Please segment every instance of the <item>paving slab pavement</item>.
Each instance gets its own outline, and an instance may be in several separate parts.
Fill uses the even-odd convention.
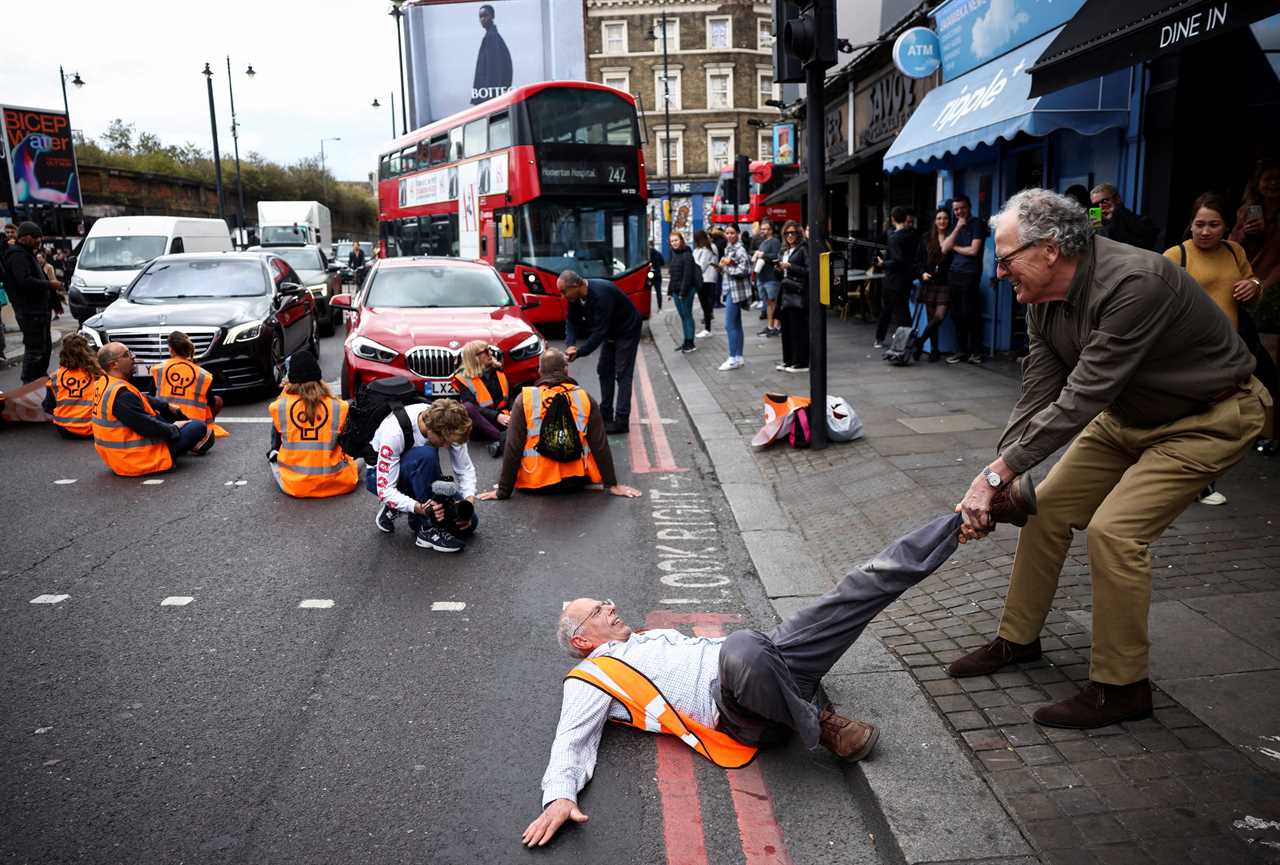
[[[1074,540],[1043,635],[1044,660],[979,679],[950,680],[943,666],[992,637],[998,623],[1017,539],[1017,530],[1003,526],[984,542],[962,546],[948,563],[877,617],[843,669],[828,677],[828,694],[851,715],[877,715],[886,725],[876,756],[858,769],[854,788],[875,796],[905,861],[1039,861],[1048,863],[1161,862],[1280,862],[1280,734],[1275,694],[1280,684],[1280,541],[1272,524],[1280,462],[1251,454],[1218,484],[1230,503],[1217,509],[1193,504],[1152,547],[1155,718],[1086,733],[1038,728],[1029,717],[1041,705],[1069,696],[1087,679],[1092,600],[1083,532]],[[677,354],[678,320],[673,311],[654,317],[651,332],[708,450],[736,515],[744,512],[750,551],[779,617],[785,615],[897,536],[952,506],[989,458],[1019,387],[1015,362],[890,368],[871,349],[871,326],[829,319],[829,389],[853,404],[867,428],[866,439],[820,451],[749,447],[750,437],[763,421],[762,392],[807,393],[807,378],[773,371],[781,353],[778,340],[747,334],[743,370],[716,371],[727,350],[720,319],[692,355]],[[953,783],[927,784],[914,796],[919,767],[932,761]],[[926,753],[893,739],[919,730],[933,747]],[[756,511],[763,489],[775,500]],[[786,552],[770,541],[790,535]],[[1052,461],[1034,472],[1042,479]]]

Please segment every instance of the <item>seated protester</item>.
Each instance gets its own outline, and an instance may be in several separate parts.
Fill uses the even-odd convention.
[[[272,402],[269,408],[273,424],[271,451],[268,456],[274,476],[282,491],[291,496],[306,498],[323,498],[349,494],[359,486],[359,471],[355,460],[348,457],[339,446],[338,437],[346,422],[349,406],[347,402],[334,397],[322,379],[321,367],[311,352],[305,350],[293,354],[282,394]]]
[[[58,368],[50,377],[43,405],[61,435],[69,439],[89,439],[93,438],[92,419],[95,405],[106,383],[106,378],[98,363],[97,356],[86,338],[78,334],[69,334],[62,340]]]
[[[508,382],[499,362],[488,350],[488,342],[474,339],[461,348],[461,371],[453,378],[461,400],[472,420],[471,439],[489,442],[489,454],[496,458],[501,454],[510,418],[511,395]]]
[[[513,488],[533,492],[555,492],[577,490],[593,483],[602,483],[611,495],[637,498],[641,492],[617,481],[603,417],[594,399],[567,374],[568,362],[565,353],[548,348],[539,360],[539,380],[531,387],[524,388],[513,404],[499,483],[495,490],[486,491],[479,497],[485,500],[510,498]],[[558,459],[545,454],[559,449],[571,459]]]
[[[190,420],[163,401],[143,395],[130,381],[135,365],[134,356],[126,346],[118,342],[110,342],[98,351],[98,362],[108,377],[93,414],[92,427],[96,450],[106,465],[120,476],[138,476],[165,471],[172,467],[174,457],[189,451],[202,456],[214,445],[214,436],[203,421]]]
[[[205,422],[217,437],[228,437],[230,432],[212,422],[223,406],[223,397],[211,395],[212,376],[193,361],[195,347],[189,337],[181,331],[173,331],[166,340],[171,357],[152,370],[156,395],[191,419]]]
[[[466,446],[472,425],[466,410],[456,399],[441,399],[429,404],[415,404],[390,413],[380,424],[370,443],[377,463],[366,467],[366,488],[382,502],[374,522],[378,529],[387,533],[394,532],[394,521],[401,512],[408,513],[410,530],[416,533],[416,546],[449,553],[462,551],[465,546],[456,536],[473,534],[479,524],[475,512],[476,472]],[[447,447],[455,479],[443,476],[440,463],[440,450]],[[455,487],[451,496],[432,488],[441,480]]]

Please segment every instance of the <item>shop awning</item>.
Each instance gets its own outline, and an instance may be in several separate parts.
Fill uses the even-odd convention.
[[[800,201],[807,189],[807,172],[802,172],[788,180],[766,198],[765,205],[795,201]]]
[[[1056,91],[1095,76],[1126,68],[1247,25],[1278,12],[1275,0],[1092,0],[1088,1],[1064,27],[1031,68],[1033,83],[1030,95],[1034,97]]]
[[[1087,136],[1128,124],[1129,72],[1114,72],[1041,97],[1030,97],[1031,78],[1027,71],[1060,32],[1062,27],[928,92],[884,157],[884,170],[891,171],[923,163],[984,144],[993,144],[999,139],[1010,139],[1020,132],[1042,137],[1058,129],[1070,129]]]

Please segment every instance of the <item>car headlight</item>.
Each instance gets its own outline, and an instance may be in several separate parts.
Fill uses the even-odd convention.
[[[353,339],[350,344],[350,348],[355,355],[361,358],[386,363],[391,363],[399,353],[366,337],[361,336]]]
[[[532,334],[514,347],[508,352],[508,356],[513,360],[522,360],[539,355],[543,352],[544,346],[542,339],[538,334]]]
[[[313,284],[306,287],[309,292],[315,297],[326,297],[328,293],[328,284],[326,281],[325,283]]]
[[[79,334],[84,337],[92,344],[95,349],[101,349],[103,345],[103,340],[96,330],[87,326],[80,329]]]
[[[263,326],[261,322],[253,321],[234,326],[228,330],[225,343],[246,342],[255,340],[260,336]]]
[[[87,283],[85,279],[77,274],[72,276],[69,287],[81,289],[87,287]]]

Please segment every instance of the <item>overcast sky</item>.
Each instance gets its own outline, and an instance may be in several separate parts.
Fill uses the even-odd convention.
[[[376,153],[391,136],[388,95],[395,90],[397,126],[401,123],[395,27],[383,0],[221,0],[217,2],[64,0],[55,4],[14,4],[4,15],[6,39],[0,58],[0,104],[62,109],[57,66],[82,74],[84,88],[67,87],[72,127],[96,139],[117,116],[173,145],[190,140],[208,151],[212,145],[205,78],[201,73],[206,60],[212,67],[220,146],[224,159],[232,155],[226,61],[231,56],[242,156],[252,150],[284,165],[319,153],[321,138],[340,136],[342,141],[325,143],[326,166],[341,180],[364,179],[376,165]],[[242,74],[249,63],[258,74],[251,80]],[[375,110],[369,105],[376,96],[383,107]]]

